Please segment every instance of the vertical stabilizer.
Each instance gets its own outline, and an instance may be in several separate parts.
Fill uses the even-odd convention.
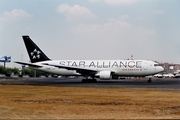
[[[30,38],[29,36],[22,36],[23,39],[28,53],[30,59],[32,63],[44,61],[50,60],[43,52]]]

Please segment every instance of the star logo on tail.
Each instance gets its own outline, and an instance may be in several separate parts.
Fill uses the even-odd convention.
[[[35,51],[31,52],[31,55],[34,60],[35,59],[40,59],[40,54],[41,52],[35,49],[33,50]]]

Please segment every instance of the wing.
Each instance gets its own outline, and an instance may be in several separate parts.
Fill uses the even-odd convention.
[[[27,65],[31,67],[43,67],[43,66],[31,63],[19,62],[15,61],[15,63],[22,64],[23,65]]]
[[[69,70],[75,70],[79,73],[85,75],[94,75],[99,72],[98,71],[97,69],[86,68],[73,66],[67,66],[54,64],[44,63],[44,65],[55,66],[53,67],[63,68]]]

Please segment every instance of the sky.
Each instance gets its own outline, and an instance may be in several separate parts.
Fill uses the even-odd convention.
[[[134,59],[153,60],[161,62],[180,63],[180,13],[179,15],[180,7],[180,0],[0,0],[0,56],[10,55],[12,59],[11,63],[7,63],[7,66],[12,66],[17,67],[19,66],[12,61],[19,61],[29,62],[29,58],[22,39],[22,35],[29,35],[32,40],[38,45],[49,58],[59,60],[77,60],[81,59],[86,60],[107,60],[128,59],[132,54]]]

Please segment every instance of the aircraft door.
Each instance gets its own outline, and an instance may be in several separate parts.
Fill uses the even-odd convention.
[[[144,63],[143,65],[143,69],[145,70],[149,70],[148,69],[147,63]]]

